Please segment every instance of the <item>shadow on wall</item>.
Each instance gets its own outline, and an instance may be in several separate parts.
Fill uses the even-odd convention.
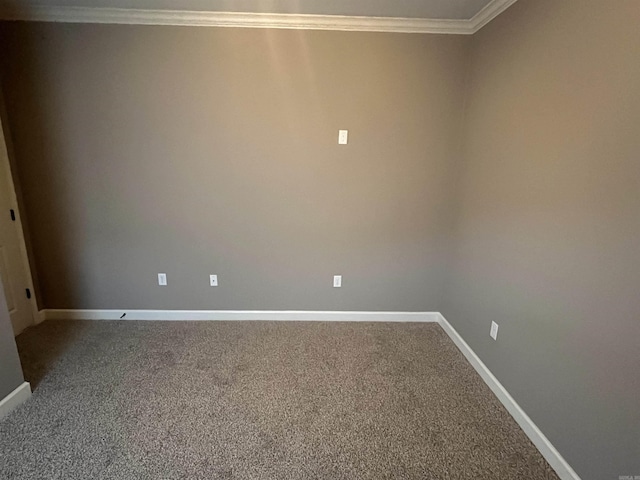
[[[36,35],[18,35],[16,30],[10,22],[0,23],[0,44],[7,46],[16,43],[20,43],[20,49],[24,54],[20,62],[11,62],[8,54],[0,54],[0,114],[2,115],[7,151],[14,174],[15,185],[21,214],[33,281],[39,308],[43,308],[47,303],[47,291],[41,287],[50,283],[38,276],[46,274],[49,269],[42,268],[43,256],[35,254],[45,246],[47,253],[46,258],[53,254],[57,260],[54,276],[58,278],[54,283],[62,287],[69,284],[60,280],[68,277],[73,264],[73,252],[60,235],[51,234],[34,246],[33,225],[40,224],[45,225],[45,230],[51,232],[60,231],[58,227],[52,229],[51,218],[47,219],[41,209],[30,208],[22,192],[35,186],[41,198],[45,199],[50,211],[61,211],[62,203],[56,192],[64,182],[60,170],[55,168],[54,160],[64,154],[60,142],[48,137],[46,132],[51,132],[56,118],[48,118],[39,105],[44,101],[56,101],[46,93],[47,79],[45,75],[32,75],[43,67],[37,63],[39,43],[43,40]],[[30,168],[34,173],[29,183],[35,185],[27,185],[17,166],[16,144],[28,149],[28,157],[37,160]],[[8,79],[12,74],[17,75],[26,90],[33,93],[26,99],[21,97],[19,106],[17,95],[13,95],[8,84]],[[17,108],[24,109],[28,114],[10,122],[6,121],[9,112]],[[65,290],[65,297],[70,301],[80,298],[81,293]],[[24,138],[27,132],[37,132],[35,136]],[[64,224],[64,218],[56,217],[55,222]],[[5,48],[2,52],[8,52],[11,48]]]
[[[6,71],[6,64],[0,52],[0,121],[2,125],[3,138],[9,162],[11,175],[14,189],[17,199],[20,216],[31,276],[35,293],[36,299],[40,301],[40,295],[41,289],[38,280],[36,266],[34,262],[34,254],[24,200],[20,183],[17,178],[17,169],[15,152],[10,130],[5,99],[2,87],[2,72]],[[5,39],[0,28],[0,44],[4,44]],[[37,309],[42,308],[42,304],[38,301]]]

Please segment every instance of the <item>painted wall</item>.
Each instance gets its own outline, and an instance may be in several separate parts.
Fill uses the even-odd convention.
[[[640,208],[640,61],[640,3],[634,0],[602,1],[521,0],[473,37],[158,27],[4,24],[3,87],[45,308],[306,309],[331,310],[441,310],[583,479],[616,479],[623,475],[640,475],[639,354]],[[335,139],[339,128],[350,129],[350,145],[340,148]],[[501,324],[497,343],[488,337],[491,320]],[[169,273],[169,287],[156,286],[156,273]],[[207,274],[220,274],[220,288],[207,287]],[[344,274],[343,289],[331,288],[331,275]]]
[[[0,401],[22,384],[24,381],[20,362],[14,338],[13,331],[5,298],[4,289],[0,279]]]
[[[458,215],[453,237],[456,248],[442,312],[584,480],[617,480],[619,476],[640,475],[640,246],[640,3],[634,0],[600,1],[521,0],[474,36],[465,125],[465,153],[456,186]],[[500,325],[497,343],[488,337],[492,319]]]
[[[457,150],[468,38],[455,36],[136,26],[12,23],[1,27],[5,48],[3,90],[40,286],[42,308],[260,309],[353,310],[436,310],[445,260],[449,175]],[[337,145],[338,129],[349,129],[349,145]],[[332,275],[343,274],[343,288],[332,288]],[[168,273],[168,287],[157,286],[158,272]],[[220,287],[210,288],[208,274],[218,274]]]

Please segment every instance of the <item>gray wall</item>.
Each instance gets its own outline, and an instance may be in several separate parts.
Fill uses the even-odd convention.
[[[634,0],[600,1],[521,0],[473,37],[157,27],[13,24],[2,27],[5,49],[3,87],[45,308],[319,309],[324,310],[441,310],[584,480],[640,474],[639,356],[640,208],[640,61],[640,3]],[[335,139],[339,128],[350,129],[350,145],[339,148]],[[488,338],[491,319],[501,324],[497,343]],[[331,275],[344,274],[344,288],[331,289]],[[156,273],[168,272],[169,287],[156,287]],[[221,287],[207,287],[207,274],[219,273]]]
[[[454,36],[104,25],[26,24],[4,24],[3,89],[41,291],[42,308],[273,309],[338,310],[437,310],[444,264],[449,175],[457,150],[468,38]],[[349,129],[350,145],[337,146],[338,129]],[[168,273],[168,287],[157,287],[157,272]],[[332,289],[332,275],[343,274],[343,289]],[[220,287],[208,287],[208,274],[219,274]]]
[[[618,479],[621,475],[640,475],[640,247],[640,2],[633,0],[600,1],[521,0],[474,37],[464,136],[466,149],[456,186],[458,219],[453,236],[456,248],[442,312],[584,480]],[[490,321],[500,323],[498,342],[489,339]]]
[[[0,279],[0,401],[24,382],[21,366],[14,338],[13,331],[6,303],[2,282]]]

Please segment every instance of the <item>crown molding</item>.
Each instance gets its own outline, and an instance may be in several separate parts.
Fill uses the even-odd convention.
[[[279,14],[227,12],[182,11],[174,10],[152,10],[82,7],[60,7],[38,6],[27,9],[16,10],[7,10],[0,13],[0,17],[5,20],[39,21],[44,22],[124,24],[149,25],[198,26],[322,30],[385,32],[471,34],[472,27],[467,20],[444,20],[405,18],[323,15]]]
[[[472,35],[478,31],[516,2],[518,0],[492,0],[481,10],[473,17],[469,21]]]
[[[412,33],[461,34],[469,35],[474,33],[517,0],[494,0],[470,20],[430,19],[386,17],[255,13],[136,9],[68,6],[54,6],[6,7],[0,11],[0,20],[46,22],[116,24],[194,26],[262,28],[355,31]]]

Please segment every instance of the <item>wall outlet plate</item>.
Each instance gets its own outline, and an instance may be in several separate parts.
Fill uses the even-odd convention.
[[[167,277],[166,273],[159,273],[158,276],[158,285],[162,286],[166,286],[167,284]]]
[[[217,275],[210,275],[210,286],[215,287],[213,286],[218,286],[218,279]]]
[[[338,140],[338,144],[342,145],[346,145],[348,142],[348,130],[339,130]]]
[[[340,288],[342,283],[342,276],[340,275],[335,275],[333,278],[333,287],[336,288]]]
[[[495,340],[497,340],[498,329],[499,327],[497,323],[493,321],[492,321],[491,325],[490,336]]]

